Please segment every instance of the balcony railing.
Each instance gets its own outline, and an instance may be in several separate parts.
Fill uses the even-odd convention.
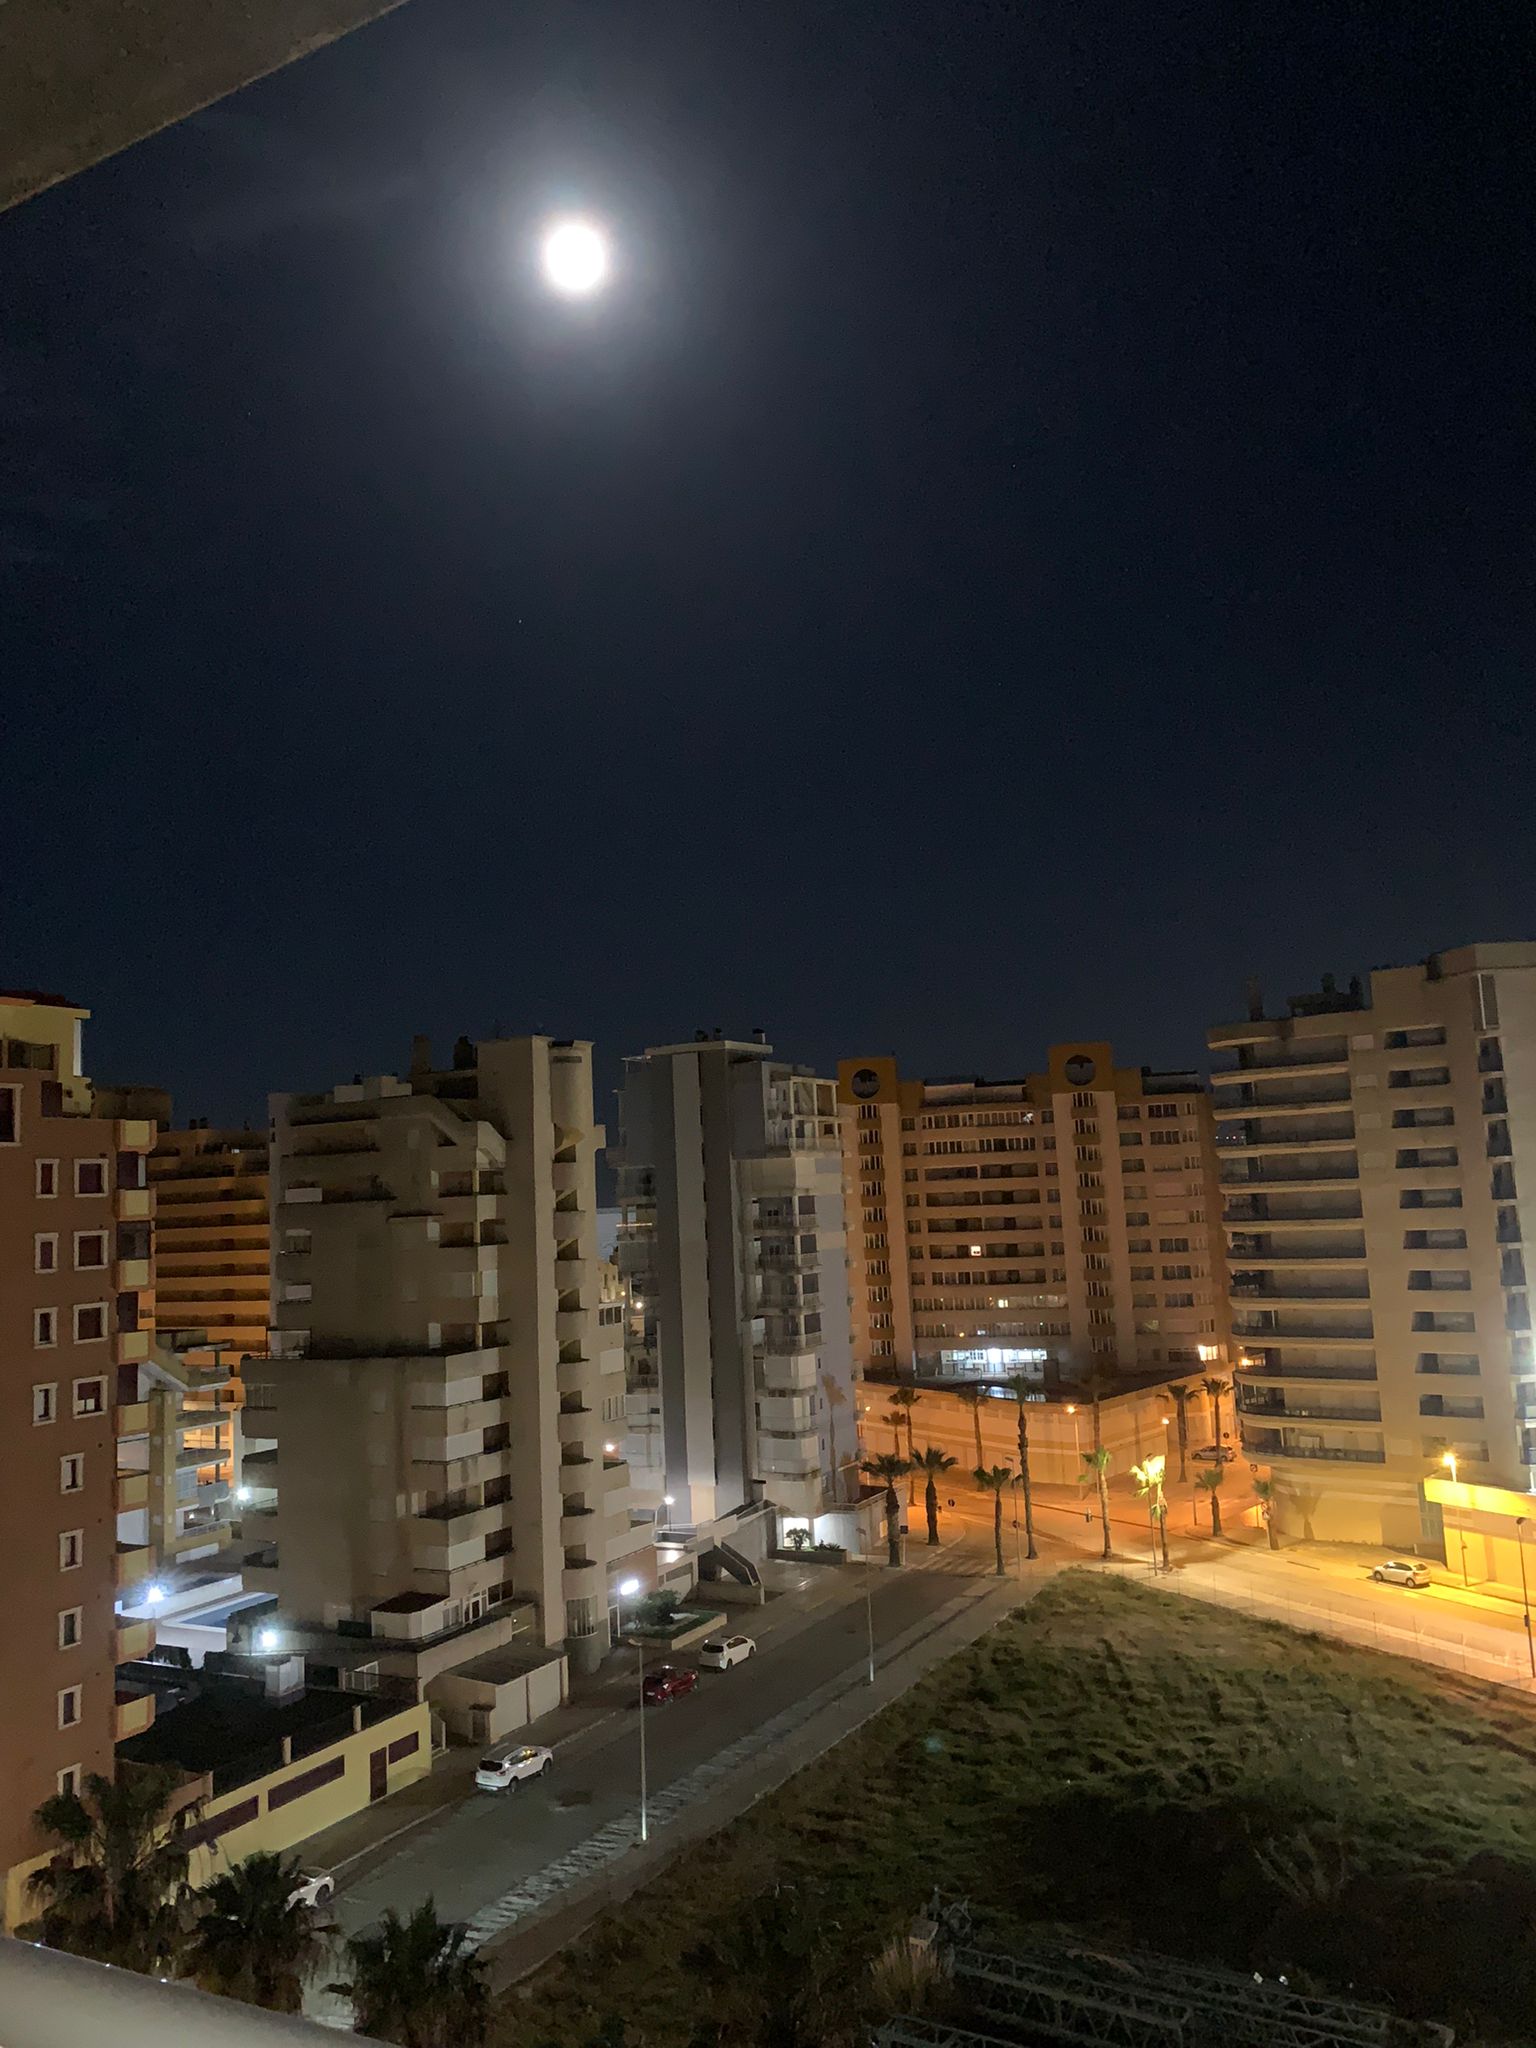
[[[1320,1446],[1305,1448],[1276,1440],[1263,1442],[1244,1433],[1244,1448],[1260,1459],[1282,1458],[1310,1462],[1343,1462],[1377,1465],[1386,1463],[1386,1454],[1383,1448],[1362,1447]]]

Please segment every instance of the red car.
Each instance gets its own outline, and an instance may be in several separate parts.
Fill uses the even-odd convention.
[[[698,1684],[697,1670],[663,1665],[647,1673],[642,1684],[642,1697],[646,1703],[662,1703],[692,1692]]]

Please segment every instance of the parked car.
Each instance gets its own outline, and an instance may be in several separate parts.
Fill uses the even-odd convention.
[[[748,1636],[738,1634],[727,1637],[706,1640],[700,1647],[699,1662],[702,1668],[724,1671],[751,1658],[755,1654],[756,1642]]]
[[[288,1905],[322,1906],[330,1900],[334,1892],[334,1877],[328,1872],[306,1872],[300,1872],[300,1881],[289,1896]]]
[[[1432,1584],[1431,1574],[1427,1566],[1422,1561],[1393,1559],[1386,1561],[1372,1569],[1370,1575],[1373,1581],[1419,1588],[1427,1587]]]
[[[1194,1462],[1219,1463],[1226,1464],[1236,1460],[1236,1451],[1232,1446],[1224,1444],[1209,1444],[1198,1448],[1191,1454]]]
[[[552,1752],[546,1747],[530,1745],[514,1745],[492,1751],[482,1758],[475,1774],[475,1782],[478,1789],[498,1792],[508,1790],[524,1780],[547,1775],[553,1766]]]
[[[692,1692],[697,1687],[698,1671],[691,1669],[662,1665],[647,1673],[642,1684],[642,1699],[648,1703],[663,1703]]]

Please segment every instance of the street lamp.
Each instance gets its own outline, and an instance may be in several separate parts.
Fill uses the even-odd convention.
[[[648,1840],[648,1783],[647,1772],[644,1653],[643,1639],[637,1634],[636,1639],[638,1671],[640,1813],[639,1841],[643,1846]],[[633,1599],[641,1593],[641,1581],[631,1576],[618,1584],[617,1590],[620,1600]]]
[[[1465,1534],[1463,1525],[1457,1523],[1464,1587],[1469,1587]],[[1453,1485],[1457,1484],[1457,1455],[1452,1451],[1448,1450],[1442,1454],[1441,1464],[1449,1469]]]
[[[1079,1462],[1079,1474],[1081,1457],[1080,1436],[1080,1427],[1077,1419],[1078,1411],[1076,1404],[1068,1403],[1065,1412],[1073,1419],[1074,1442],[1074,1453]]]
[[[1522,1592],[1524,1629],[1526,1633],[1531,1675],[1536,1679],[1536,1642],[1533,1642],[1530,1603],[1524,1554],[1523,1531],[1527,1522],[1527,1517],[1517,1517],[1516,1522]]]

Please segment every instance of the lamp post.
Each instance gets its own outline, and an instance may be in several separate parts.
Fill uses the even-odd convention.
[[[1523,1607],[1524,1611],[1523,1618],[1526,1636],[1531,1675],[1536,1679],[1536,1644],[1533,1640],[1530,1603],[1524,1554],[1523,1532],[1528,1518],[1519,1516],[1516,1520]]]
[[[1075,1467],[1075,1476],[1081,1478],[1081,1462],[1080,1427],[1078,1420],[1078,1410],[1076,1405],[1069,1403],[1066,1408],[1066,1412],[1073,1422]]]
[[[640,1814],[639,1839],[642,1846],[648,1842],[648,1785],[647,1770],[644,1653],[643,1639],[637,1634],[639,1736]],[[621,1601],[635,1598],[642,1590],[638,1578],[628,1578],[619,1584],[617,1590]]]
[[[873,1625],[872,1598],[872,1582],[869,1575],[870,1567],[866,1565],[864,1591],[866,1614],[867,1640],[867,1668],[866,1681],[870,1686],[874,1685],[876,1676],[875,1653],[875,1641]]]
[[[1464,1528],[1462,1524],[1457,1523],[1464,1587],[1469,1587],[1469,1583]],[[1457,1458],[1455,1452],[1447,1451],[1441,1457],[1442,1465],[1449,1469],[1453,1486],[1457,1483]]]

